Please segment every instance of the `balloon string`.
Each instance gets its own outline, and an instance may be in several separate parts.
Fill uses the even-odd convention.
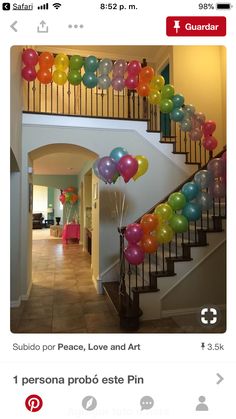
[[[114,191],[115,197],[115,205],[117,217],[118,219],[119,215],[118,207],[117,200],[117,195],[116,191]]]
[[[125,202],[125,193],[123,194],[122,207],[121,213],[120,224],[120,229],[121,229],[123,221],[124,208]]]

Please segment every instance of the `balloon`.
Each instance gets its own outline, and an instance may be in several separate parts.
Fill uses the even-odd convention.
[[[189,136],[190,140],[195,141],[200,141],[202,137],[203,134],[201,129],[197,128],[194,129],[189,132]]]
[[[188,115],[189,117],[194,115],[196,109],[195,108],[192,104],[189,104],[184,106],[184,110]]]
[[[195,202],[188,202],[185,206],[182,211],[182,215],[183,215],[190,221],[197,221],[201,216],[201,209],[199,204]]]
[[[148,99],[149,103],[153,105],[157,105],[160,104],[161,96],[161,95],[160,91],[153,91],[151,90],[149,94]]]
[[[98,67],[99,74],[106,75],[108,75],[111,71],[113,67],[113,64],[111,60],[109,59],[102,59],[99,63],[99,69]]]
[[[156,91],[160,91],[163,87],[165,84],[165,80],[163,76],[159,75],[155,76],[151,79],[150,84],[150,89]]]
[[[184,113],[182,109],[180,108],[174,108],[170,114],[170,119],[176,122],[178,122],[182,121],[184,117]]]
[[[83,68],[84,62],[84,61],[82,57],[78,55],[74,55],[72,56],[71,57],[69,63],[70,70],[81,70],[82,66]]]
[[[138,79],[137,75],[130,74],[132,75],[128,75],[127,79],[125,81],[125,86],[130,90],[135,90],[137,88],[139,81],[138,83]]]
[[[220,179],[215,179],[213,183],[210,184],[208,191],[210,195],[214,198],[220,198],[218,199],[225,197],[226,193],[226,189],[224,179],[222,178],[218,178]]]
[[[221,158],[225,163],[227,159],[227,152],[226,151],[222,154]]]
[[[161,244],[165,244],[171,242],[173,238],[174,233],[171,227],[167,224],[162,224],[155,232],[154,234],[158,243]]]
[[[180,124],[180,129],[185,132],[191,131],[192,127],[192,123],[190,119],[183,119]]]
[[[117,180],[120,176],[119,172],[117,171],[116,171],[112,179],[112,183],[115,184]]]
[[[65,189],[64,188],[64,192],[74,192],[75,190],[75,188],[73,187],[69,187]]]
[[[52,82],[52,74],[50,70],[44,69],[39,69],[39,71],[37,73],[37,79],[43,84],[47,84]]]
[[[158,224],[158,219],[155,214],[146,214],[141,218],[140,225],[142,229],[145,234],[149,233],[156,229],[156,228]]]
[[[113,70],[113,75],[114,77],[118,76],[123,77],[126,71],[127,67],[127,63],[123,60],[118,60],[114,63]]]
[[[141,226],[137,223],[134,223],[127,226],[125,232],[125,238],[129,243],[134,244],[138,243],[143,237],[144,233]]]
[[[94,56],[91,55],[91,56],[86,57],[85,60],[84,64],[85,72],[92,73],[96,71],[99,65],[99,63],[98,59]]]
[[[117,147],[113,149],[110,154],[110,157],[116,161],[117,163],[120,159],[120,158],[126,155],[128,155],[128,151],[123,147]]]
[[[213,201],[211,196],[206,192],[203,191],[199,193],[196,199],[196,202],[200,207],[202,211],[206,211],[213,207]]]
[[[195,174],[194,179],[195,183],[198,185],[200,190],[208,188],[212,179],[212,177],[208,170],[201,170]]]
[[[186,199],[186,201],[190,201],[196,198],[199,192],[199,186],[194,182],[188,182],[182,187],[181,191],[184,195]]]
[[[186,199],[184,194],[180,192],[175,192],[171,194],[168,199],[168,203],[174,211],[181,210],[186,204]]]
[[[217,146],[218,143],[216,138],[210,135],[208,136],[203,139],[202,144],[205,149],[209,151],[213,151]]]
[[[212,175],[214,178],[221,177],[224,175],[225,170],[225,166],[224,161],[220,158],[216,158],[212,159],[208,162],[207,169]]]
[[[162,99],[160,103],[160,111],[163,113],[171,113],[173,109],[173,103],[171,99]]]
[[[203,125],[204,124],[206,119],[205,115],[201,112],[197,112],[196,114],[195,112],[195,120],[201,125]]]
[[[112,183],[113,178],[117,170],[117,166],[115,161],[110,157],[108,156],[104,156],[106,157],[101,158],[98,163],[98,168],[100,176],[105,179],[108,183]]]
[[[121,157],[117,164],[117,169],[120,174],[123,178],[126,184],[134,175],[135,175],[138,169],[138,163],[136,159],[132,156],[128,154]]]
[[[138,265],[144,262],[145,254],[143,250],[139,245],[135,244],[130,244],[132,245],[127,245],[129,246],[125,248],[124,253],[125,257],[128,262],[129,263],[133,265]]]
[[[160,223],[165,222],[166,222],[171,219],[173,215],[173,211],[171,206],[167,203],[162,203],[157,206],[154,211],[154,214],[157,215],[160,221]]]
[[[137,159],[138,165],[138,169],[136,173],[133,177],[134,180],[136,180],[140,177],[142,176],[147,172],[148,168],[149,165],[148,160],[145,156],[137,155],[139,156],[135,156],[136,161]]]
[[[148,234],[145,234],[142,239],[140,243],[140,247],[142,248],[145,253],[152,253],[156,252],[156,251],[158,247],[157,239],[153,236]]]
[[[87,72],[85,73],[84,74],[82,79],[84,84],[87,88],[94,88],[97,84],[98,80],[94,73],[92,72]]]
[[[45,52],[41,53],[38,60],[39,62],[40,67],[46,70],[47,69],[51,69],[54,63],[54,55],[52,53],[48,52]]]
[[[71,201],[73,204],[77,202],[78,200],[78,195],[74,193],[72,193],[71,197]]]
[[[35,80],[37,75],[35,68],[36,67],[32,67],[26,66],[22,69],[22,76],[26,81],[30,82]]]
[[[187,231],[188,227],[188,222],[187,218],[183,215],[176,215],[176,214],[171,218],[170,223],[170,225],[174,232],[177,233],[183,233]]]
[[[70,203],[71,201],[71,194],[69,193],[65,193],[65,202]]]
[[[71,69],[68,74],[68,80],[71,85],[79,85],[81,83],[82,79],[81,73],[77,70],[73,69]]]
[[[53,73],[52,80],[53,78],[53,82],[57,83],[56,84],[61,86],[65,84],[67,80],[67,74],[63,71],[59,70],[55,70]]]
[[[64,204],[66,199],[64,194],[61,194],[59,197],[60,202],[63,204]]]
[[[101,159],[100,157],[98,160],[97,158],[93,164],[93,171],[96,176],[97,177],[102,180],[102,181],[107,182],[106,179],[102,176],[101,175],[98,168],[98,165]]]
[[[129,63],[127,67],[127,70],[130,76],[132,73],[132,75],[137,76],[140,72],[142,68],[140,61],[136,60],[134,60],[130,62]]]
[[[97,80],[98,80],[98,88],[106,90],[110,87],[111,83],[111,80],[108,75],[102,74],[103,75],[99,76]]]
[[[144,83],[150,82],[154,76],[154,70],[151,66],[147,66],[142,68],[139,74],[140,80],[141,81]]]
[[[181,94],[175,94],[171,99],[173,103],[175,109],[176,108],[181,108],[184,104],[184,100],[185,100],[183,95]]]
[[[216,128],[216,123],[214,121],[210,120],[206,121],[205,121],[202,127],[203,131],[205,137],[209,136],[213,134]]]
[[[165,87],[164,85],[161,91],[161,95],[163,99],[171,99],[174,95],[174,86],[170,84],[166,84]]]
[[[123,77],[122,76],[118,76],[114,78],[113,78],[111,83],[114,90],[118,91],[122,91],[125,87],[125,81]]]
[[[139,96],[144,97],[148,96],[150,93],[150,88],[148,83],[140,81],[137,88],[137,92]]]
[[[54,65],[56,66],[57,70],[59,70],[63,71],[67,69],[69,65],[69,60],[68,56],[62,53],[56,56],[54,60]]]
[[[38,62],[38,54],[34,49],[28,48],[29,49],[25,49],[22,53],[22,60],[26,67],[35,67]]]

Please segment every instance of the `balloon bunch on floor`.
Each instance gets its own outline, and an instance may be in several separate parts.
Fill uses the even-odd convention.
[[[167,201],[156,206],[153,213],[144,215],[141,219],[140,223],[129,224],[126,228],[125,233],[125,238],[128,243],[124,251],[125,258],[131,265],[138,265],[144,262],[145,254],[150,254],[157,251],[159,245],[171,243],[175,233],[184,233],[188,230],[190,221],[196,221],[200,219],[203,211],[208,211],[213,207],[214,199],[220,199],[225,197],[226,193],[226,152],[219,158],[215,158],[209,161],[206,170],[201,170],[195,174],[193,180],[184,184],[181,191],[170,194]]]
[[[111,152],[109,156],[105,156],[96,160],[93,165],[93,171],[96,176],[104,182],[111,184],[115,184],[120,175],[124,180],[127,184],[131,179],[136,180],[147,172],[148,168],[148,161],[146,157],[141,155],[133,156],[123,147],[115,147]]]

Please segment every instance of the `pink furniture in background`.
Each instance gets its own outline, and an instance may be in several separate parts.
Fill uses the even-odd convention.
[[[80,238],[80,225],[78,224],[65,224],[63,228],[62,238],[62,242],[65,244],[67,244],[69,239],[77,239],[79,242]]]

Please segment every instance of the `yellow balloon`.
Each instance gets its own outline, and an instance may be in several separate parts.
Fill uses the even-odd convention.
[[[170,205],[167,203],[164,203],[160,204],[155,208],[154,213],[156,216],[157,214],[161,223],[166,222],[170,220],[174,214],[172,209]]]
[[[52,77],[54,82],[58,85],[62,85],[61,86],[65,84],[67,80],[67,74],[63,71],[59,70],[55,70],[53,73],[53,77]]]
[[[160,90],[164,87],[165,83],[165,80],[163,76],[159,75],[153,77],[150,83],[150,89],[156,91]]]
[[[154,234],[156,239],[159,244],[165,244],[171,242],[173,238],[174,233],[171,227],[167,224],[163,224],[156,230]]]
[[[153,91],[155,90],[151,91],[148,97],[149,103],[153,105],[157,105],[160,104],[161,98],[161,92],[159,91]]]
[[[135,156],[136,161],[137,159],[138,165],[138,170],[134,176],[133,177],[134,180],[136,180],[140,177],[142,176],[147,172],[148,168],[149,165],[148,160],[145,156],[137,155],[139,156]]]
[[[56,56],[54,60],[54,65],[56,66],[57,70],[66,70],[69,66],[69,60],[68,56],[62,53]]]

